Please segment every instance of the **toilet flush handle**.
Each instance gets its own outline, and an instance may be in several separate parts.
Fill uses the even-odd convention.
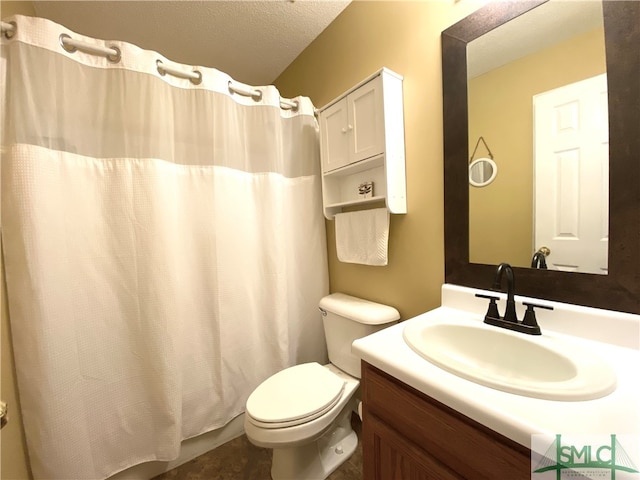
[[[322,316],[327,316],[327,311],[322,308],[319,307],[319,310]]]

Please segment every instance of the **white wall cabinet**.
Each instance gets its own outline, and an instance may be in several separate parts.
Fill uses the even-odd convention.
[[[383,119],[382,78],[378,76],[373,79],[327,108],[320,116],[322,137],[326,152],[323,156],[323,171],[327,172],[373,156],[384,153],[383,131],[384,127]]]
[[[346,206],[383,201],[391,213],[406,213],[406,192],[402,76],[383,68],[322,108],[319,115],[321,146],[323,197],[325,218],[331,219]],[[359,185],[369,182],[373,184],[373,194],[365,196],[360,193]]]

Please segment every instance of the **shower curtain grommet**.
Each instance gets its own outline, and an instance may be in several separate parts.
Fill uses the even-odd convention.
[[[246,85],[242,85],[238,84],[236,87],[233,82],[234,81],[228,80],[228,90],[231,95],[238,94],[247,97],[251,97],[254,101],[258,102],[262,100],[263,96],[263,92],[259,89],[254,87],[250,87]]]
[[[17,31],[17,25],[15,21],[6,22],[14,27],[12,29],[8,29],[3,31],[4,36],[6,39],[10,39],[14,37]]]
[[[63,33],[64,34],[60,34],[59,39],[59,43],[62,48],[69,53],[74,53],[78,50],[75,46],[68,44],[64,42],[64,39],[71,39],[71,36]]]
[[[117,47],[112,45],[108,47],[116,52],[115,54],[110,54],[106,56],[107,60],[112,63],[119,63],[121,59],[121,50]]]
[[[202,83],[202,79],[203,77],[201,72],[197,70],[193,70],[192,74],[193,73],[197,75],[197,78],[189,78],[190,82],[195,85],[198,85]]]
[[[163,66],[163,62],[159,59],[157,59],[156,62],[156,67],[157,71],[161,76],[165,76],[167,72],[164,70]]]

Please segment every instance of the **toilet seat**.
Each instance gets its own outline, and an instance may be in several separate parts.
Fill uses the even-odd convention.
[[[313,362],[288,368],[277,373],[260,384],[249,397],[246,404],[246,412],[249,421],[256,426],[274,429],[299,425],[315,419],[323,415],[337,404],[345,390],[345,381],[333,372],[317,363]]]

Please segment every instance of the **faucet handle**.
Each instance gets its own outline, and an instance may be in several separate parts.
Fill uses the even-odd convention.
[[[500,298],[496,296],[494,296],[476,293],[475,296],[481,298],[489,299],[490,303],[486,314],[485,319],[488,317],[491,318],[500,319],[500,315],[498,309],[496,301]]]
[[[534,308],[541,308],[550,310],[554,310],[552,306],[543,305],[524,302],[523,303],[527,308],[523,319],[522,324],[529,326],[533,328],[539,328],[536,318]]]

